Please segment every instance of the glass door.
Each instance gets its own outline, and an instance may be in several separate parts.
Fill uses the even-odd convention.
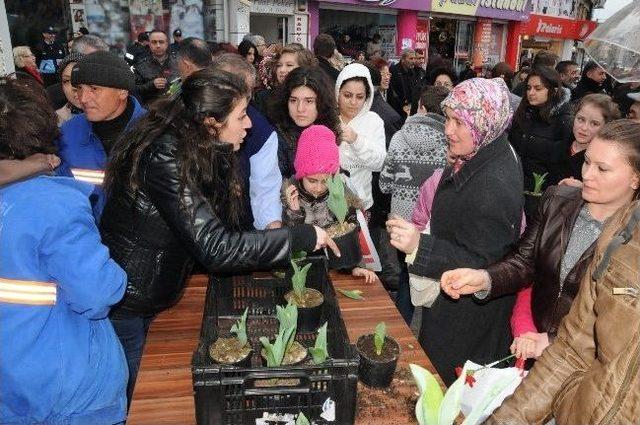
[[[282,17],[278,17],[278,34],[279,42],[283,45],[289,44],[288,43],[288,17],[284,16]]]
[[[464,21],[457,21],[457,25],[454,60],[454,71],[458,74],[465,69],[465,62],[470,61],[472,57],[473,36],[475,24],[474,22]]]

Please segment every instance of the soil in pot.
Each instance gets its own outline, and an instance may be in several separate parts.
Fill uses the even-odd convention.
[[[317,331],[321,320],[322,304],[324,302],[324,298],[321,292],[311,288],[305,288],[302,298],[297,297],[294,291],[287,292],[284,296],[287,303],[291,300],[298,308],[297,330],[304,333]]]
[[[289,348],[285,353],[282,363],[282,366],[289,366],[301,364],[307,357],[308,352],[306,347],[297,341],[294,341]],[[261,351],[261,355],[264,367],[266,365],[266,352],[264,348]]]
[[[359,367],[359,378],[361,382],[371,387],[384,388],[388,387],[391,383],[400,353],[400,348],[395,340],[387,336],[380,355],[378,356],[375,351],[374,338],[373,334],[361,336],[356,343],[356,347],[361,357]]]
[[[209,355],[216,363],[245,367],[250,367],[252,348],[247,342],[244,347],[240,347],[240,344],[237,338],[229,337],[231,338],[219,338],[209,347]]]
[[[327,250],[329,257],[329,268],[336,270],[350,270],[358,265],[362,259],[362,255],[359,240],[359,227],[353,223],[346,222],[344,223],[337,223],[331,226],[326,229],[327,233],[334,241],[340,250],[341,256],[337,258],[330,249]]]

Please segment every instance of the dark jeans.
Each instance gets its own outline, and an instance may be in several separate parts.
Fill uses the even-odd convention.
[[[408,326],[410,326],[414,312],[415,306],[411,303],[409,281],[409,275],[406,263],[402,263],[402,270],[399,277],[398,289],[396,299],[396,306]]]
[[[129,370],[129,381],[127,387],[127,401],[129,407],[131,402],[146,338],[149,327],[154,317],[122,317],[114,318],[110,318],[116,333],[123,347]]]

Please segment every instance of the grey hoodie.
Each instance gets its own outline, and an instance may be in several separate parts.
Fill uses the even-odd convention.
[[[393,136],[380,178],[380,188],[383,193],[392,194],[391,213],[399,215],[410,221],[421,185],[439,168],[443,168],[446,164],[447,140],[444,133],[444,126],[445,118],[439,114],[428,113],[414,115],[408,118],[401,130]]]

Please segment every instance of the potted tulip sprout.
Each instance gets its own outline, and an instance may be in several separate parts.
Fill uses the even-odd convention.
[[[360,263],[362,256],[359,240],[359,227],[356,222],[351,222],[347,220],[348,209],[349,209],[345,194],[344,182],[340,175],[336,174],[327,180],[327,185],[329,193],[328,202],[328,206],[338,222],[326,228],[327,233],[334,240],[340,251],[341,257],[336,257],[330,249],[329,252],[329,267],[336,270],[351,269]]]
[[[225,364],[242,367],[250,367],[252,348],[248,341],[246,325],[248,312],[248,307],[239,320],[231,327],[230,332],[236,335],[236,337],[220,337],[209,347],[209,354],[214,361],[221,364]]]
[[[391,337],[386,335],[386,326],[384,322],[380,322],[376,327],[374,333],[360,336],[356,344],[356,348],[360,356],[359,375],[359,379],[365,384],[372,387],[385,388],[391,384],[400,353],[400,348],[398,343]]]
[[[297,306],[298,310],[298,331],[303,332],[313,332],[317,329],[320,322],[322,307],[324,300],[323,294],[319,291],[315,289],[306,287],[306,283],[308,272],[312,264],[309,263],[302,267],[298,266],[297,261],[291,261],[294,273],[291,279],[292,283],[292,290],[288,292],[284,295],[286,301]]]

